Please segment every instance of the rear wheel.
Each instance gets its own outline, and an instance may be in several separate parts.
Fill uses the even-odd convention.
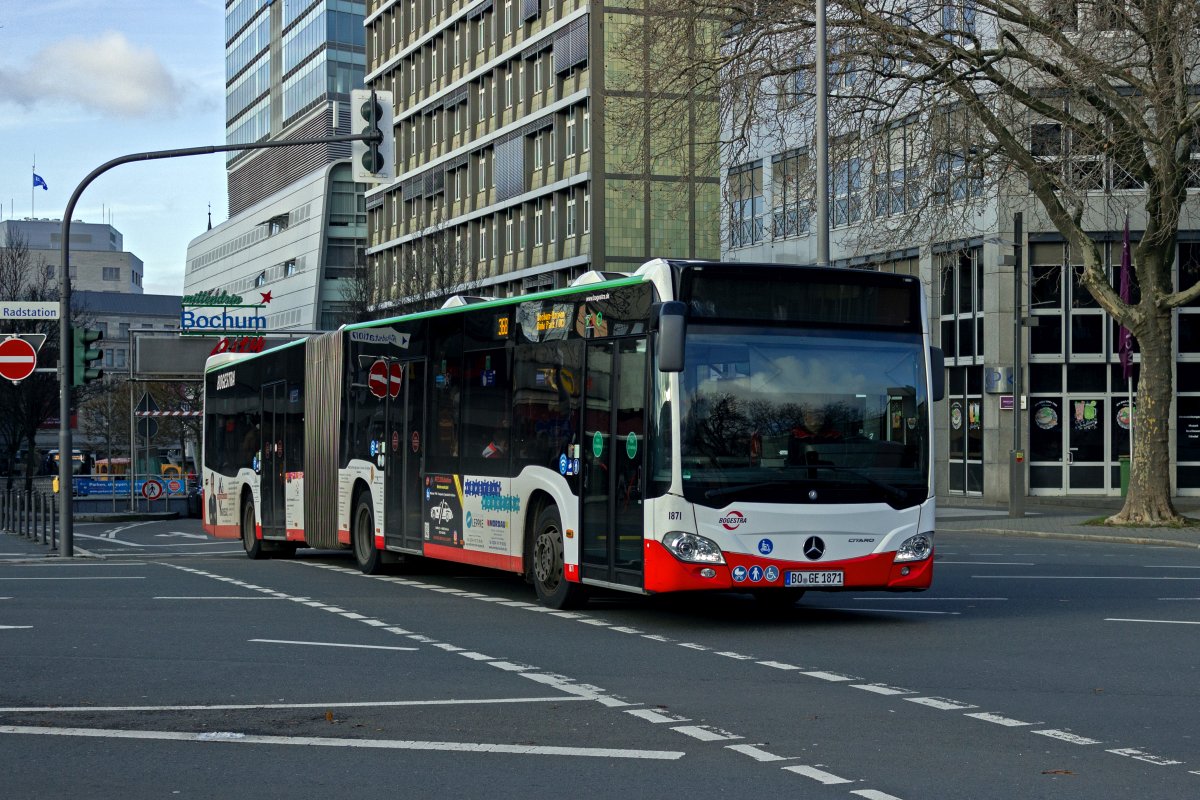
[[[372,504],[369,492],[363,492],[357,501],[352,519],[352,540],[354,555],[358,567],[364,574],[376,574],[381,571],[383,560],[380,552],[376,547]]]
[[[534,586],[539,600],[548,607],[562,609],[575,606],[586,600],[586,591],[578,584],[569,582],[565,577],[563,537],[561,521],[556,507],[551,505],[541,511],[532,533],[531,549],[532,559],[531,569]]]
[[[267,557],[262,541],[256,537],[256,522],[253,502],[248,498],[243,501],[241,515],[241,535],[244,548],[247,555],[250,559],[258,560]]]

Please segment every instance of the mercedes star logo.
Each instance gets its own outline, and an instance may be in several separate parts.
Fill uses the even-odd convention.
[[[810,560],[817,560],[821,558],[825,550],[825,544],[822,539],[816,536],[811,536],[805,542],[803,548],[804,555]]]

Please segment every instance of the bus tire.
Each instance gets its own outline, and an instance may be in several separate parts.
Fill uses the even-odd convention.
[[[772,589],[761,589],[753,592],[754,599],[763,607],[774,609],[787,609],[792,607],[805,595],[805,590],[796,588],[774,588]]]
[[[241,535],[243,546],[248,557],[253,560],[258,560],[266,557],[266,551],[261,540],[256,537],[256,523],[253,502],[248,498],[243,500],[241,512]]]
[[[569,582],[565,577],[563,534],[560,516],[556,506],[548,504],[539,514],[531,534],[531,575],[539,601],[548,608],[563,609],[577,606],[586,599],[585,590],[581,585]]]
[[[364,574],[373,575],[382,571],[383,560],[375,542],[375,530],[370,493],[365,491],[360,494],[356,503],[352,519],[351,532],[352,544],[355,560],[358,567]]]

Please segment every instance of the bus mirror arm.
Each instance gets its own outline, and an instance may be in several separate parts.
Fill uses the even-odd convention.
[[[941,348],[930,346],[929,351],[929,364],[931,373],[932,391],[932,401],[936,402],[944,399],[945,393],[945,373],[944,354]]]
[[[678,301],[668,301],[660,304],[658,318],[658,343],[657,354],[659,371],[666,373],[675,373],[682,372],[684,367],[684,346],[686,330],[686,304]]]

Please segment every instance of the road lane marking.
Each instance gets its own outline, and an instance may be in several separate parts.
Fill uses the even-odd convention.
[[[358,649],[370,649],[400,651],[415,651],[419,648],[405,647],[372,645],[341,643],[286,640],[264,639],[250,639],[249,642],[284,644],[307,646],[351,648]]]
[[[111,580],[138,580],[145,579],[145,576],[75,576],[71,577],[0,577],[0,581],[56,581]]]
[[[978,707],[977,705],[965,703],[946,698],[936,697],[918,697],[916,698],[904,698],[906,701],[926,706],[940,710],[964,710]]]
[[[1103,743],[1099,740],[1096,740],[1074,734],[1067,731],[1052,729],[1033,731],[1036,734],[1079,745],[1089,745]]]
[[[826,785],[847,784],[853,782],[812,766],[802,765],[782,767],[783,770],[793,772],[815,780]]]
[[[222,704],[202,705],[124,706],[45,706],[0,708],[0,713],[113,712],[156,712],[211,711],[357,708],[380,708],[436,706],[521,704],[526,703],[553,703],[571,701],[581,701],[586,698],[554,696],[529,697],[384,701],[350,701],[299,703]]]
[[[1135,748],[1121,748],[1107,750],[1107,752],[1160,766],[1178,765],[1185,762],[1183,762],[1152,755]]]
[[[785,663],[774,661],[758,661],[757,664],[785,671],[798,670],[802,669],[801,667]]]
[[[902,799],[876,790],[868,789],[861,790],[852,790],[850,794],[861,796],[867,800],[900,800]]]
[[[1113,618],[1112,618],[1105,618],[1104,621],[1120,622],[1143,623],[1171,624],[1194,625],[1200,625],[1200,621],[1172,620],[1150,619]]]
[[[676,715],[671,715],[649,709],[633,709],[625,711],[626,713],[653,723],[666,723],[671,722],[678,723],[691,721],[688,718]]]
[[[953,611],[949,612],[941,611],[890,609],[863,608],[828,607],[821,610],[829,611],[852,612],[883,614],[906,614],[929,615],[961,615],[961,612]]]
[[[641,750],[614,748],[593,748],[541,745],[515,745],[511,744],[329,738],[321,737],[294,737],[229,733],[230,735],[217,737],[210,733],[163,731],[137,731],[114,729],[70,728],[48,728],[24,726],[0,726],[0,733],[30,735],[196,742],[207,743],[254,744],[432,751],[466,752],[496,754],[535,755],[658,760],[677,760],[685,755],[683,751]]]
[[[1009,580],[1013,579],[1036,580],[1118,580],[1141,581],[1200,581],[1200,577],[1148,576],[1086,576],[1064,575],[972,575],[971,577],[977,579],[1004,579]]]
[[[808,671],[801,673],[807,676],[831,682],[846,682],[858,680],[857,678],[842,674],[823,671]]]
[[[734,745],[727,745],[726,748],[743,754],[748,756],[759,762],[769,762],[787,760],[798,757],[785,757],[776,755],[761,749],[755,745],[745,744],[736,744]]]
[[[0,630],[30,629],[34,626],[22,625],[0,625]]]
[[[743,738],[741,736],[706,725],[692,726],[685,725],[673,727],[670,729],[701,741],[711,742],[712,741],[723,741]]]
[[[871,684],[856,684],[850,687],[886,696],[890,696],[915,693],[915,691],[894,687],[879,683]]]
[[[264,600],[280,600],[289,598],[274,596],[270,597],[260,596],[156,596],[152,599],[159,600],[221,600],[244,601],[251,600],[255,601]]]
[[[1019,727],[1032,725],[1040,723],[1025,722],[1002,716],[997,714],[986,712],[980,712],[976,713],[967,713],[965,716],[997,724],[1008,727]]]

